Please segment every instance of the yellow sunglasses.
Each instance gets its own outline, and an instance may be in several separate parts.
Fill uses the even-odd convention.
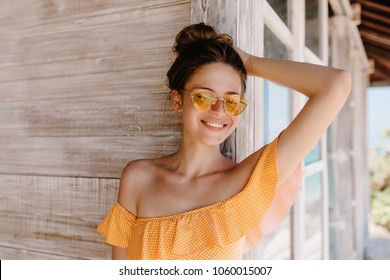
[[[224,105],[224,109],[226,113],[234,116],[238,115],[244,111],[247,105],[246,101],[244,97],[238,94],[232,93],[227,93],[223,98],[219,97],[212,91],[208,89],[196,89],[189,91],[190,97],[191,95],[193,105],[198,111],[205,112],[210,111],[216,104],[218,100],[222,101]],[[182,90],[182,92],[186,92],[186,90]]]

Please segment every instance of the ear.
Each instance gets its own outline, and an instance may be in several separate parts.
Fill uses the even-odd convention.
[[[182,102],[183,102],[181,94],[176,90],[172,90],[171,93],[171,103],[176,112],[181,112],[182,110]]]

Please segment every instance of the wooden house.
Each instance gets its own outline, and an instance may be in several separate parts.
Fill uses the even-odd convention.
[[[365,92],[370,83],[369,76],[375,68],[368,58],[358,28],[360,17],[359,4],[341,0],[216,0],[212,1],[192,0],[114,0],[27,0],[23,1],[1,0],[0,5],[0,163],[0,259],[110,259],[111,249],[96,231],[96,227],[115,202],[121,170],[131,160],[161,156],[175,152],[180,142],[180,119],[172,111],[167,100],[166,72],[174,57],[171,49],[176,33],[188,24],[203,21],[216,27],[218,31],[231,34],[238,46],[256,55],[304,61],[347,69],[353,77],[352,94],[340,115],[326,134],[305,160],[303,185],[298,199],[285,221],[256,248],[245,255],[246,259],[362,259],[364,254],[364,243],[367,235],[368,173],[366,159]],[[269,141],[286,126],[306,101],[300,94],[264,80],[249,78],[246,98],[251,105],[243,115],[240,127],[223,149],[238,161]]]

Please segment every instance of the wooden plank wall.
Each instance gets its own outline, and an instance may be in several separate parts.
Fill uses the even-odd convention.
[[[0,259],[95,259],[110,258],[110,247],[104,244],[102,239],[95,229],[116,198],[118,182],[121,170],[127,162],[135,159],[161,156],[175,151],[179,143],[180,128],[179,119],[171,114],[166,98],[167,91],[165,74],[173,58],[171,48],[178,31],[190,22],[190,1],[168,0],[82,0],[26,0],[22,1],[2,0],[0,6],[0,106]]]

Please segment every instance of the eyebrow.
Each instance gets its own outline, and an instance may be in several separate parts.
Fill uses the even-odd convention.
[[[204,89],[209,90],[215,93],[215,91],[213,89],[205,87],[200,86],[200,87],[195,86],[194,88],[193,86],[193,90],[196,89]],[[228,91],[223,94],[236,95],[240,95],[242,94],[232,91]]]

